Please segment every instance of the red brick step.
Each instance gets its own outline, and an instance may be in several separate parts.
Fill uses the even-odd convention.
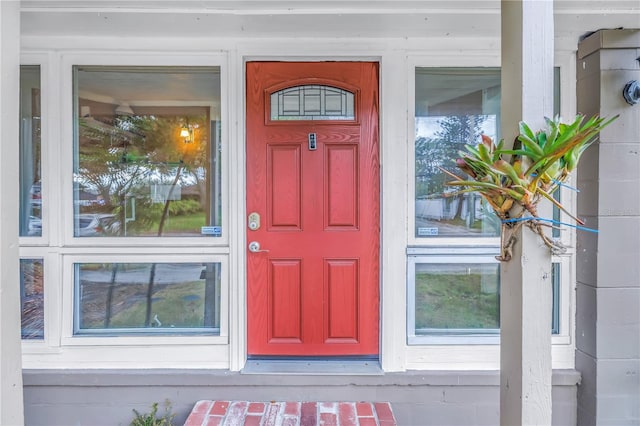
[[[196,403],[185,423],[185,426],[339,426],[392,426],[396,424],[390,404],[386,402],[262,402],[236,401],[221,401],[203,400]]]

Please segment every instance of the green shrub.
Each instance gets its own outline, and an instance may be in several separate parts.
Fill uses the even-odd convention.
[[[158,418],[158,403],[153,403],[152,406],[151,412],[142,414],[137,411],[138,410],[133,409],[135,417],[130,424],[130,426],[171,426],[174,418],[175,414],[171,413],[171,406],[168,400],[165,403],[165,410],[164,415]]]
[[[169,206],[169,212],[170,216],[189,215],[198,212],[200,209],[200,204],[198,201],[191,199],[172,201]]]

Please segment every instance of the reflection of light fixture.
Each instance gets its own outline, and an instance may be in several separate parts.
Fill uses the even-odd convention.
[[[115,111],[116,115],[122,115],[129,116],[134,115],[134,112],[129,105],[129,104],[126,103],[122,103],[116,107]]]
[[[192,127],[188,125],[184,125],[181,129],[180,133],[180,137],[183,138],[184,143],[192,143],[193,141],[193,129]]]

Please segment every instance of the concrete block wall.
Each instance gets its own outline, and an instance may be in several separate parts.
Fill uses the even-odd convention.
[[[582,383],[578,389],[578,425],[640,425],[640,104],[633,106],[626,103],[622,95],[623,86],[630,80],[640,80],[640,29],[624,30],[601,30],[588,37],[579,44],[577,63],[577,111],[589,116],[596,114],[609,117],[619,114],[618,120],[601,132],[598,142],[585,152],[578,171],[578,215],[586,220],[586,226],[599,229],[598,235],[578,231],[577,246],[577,292],[576,369],[582,373]]]

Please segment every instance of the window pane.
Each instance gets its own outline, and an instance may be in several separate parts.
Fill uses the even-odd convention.
[[[354,120],[354,94],[350,92],[334,87],[314,85],[307,85],[283,89],[271,94],[270,102],[271,120]]]
[[[164,333],[185,332],[198,332],[219,333],[220,309],[220,263],[116,263],[110,264],[84,263],[75,265],[76,286],[75,315],[75,334],[141,332],[160,332]]]
[[[560,113],[560,67],[554,67],[554,116],[561,114]],[[553,205],[553,220],[557,222],[561,221],[561,213],[559,208],[555,205]],[[553,194],[553,198],[561,204],[561,191],[559,187]],[[552,238],[560,238],[560,228],[555,226],[552,230]]]
[[[553,305],[552,310],[552,334],[559,334],[560,330],[560,293],[561,271],[561,263],[552,263],[552,301]]]
[[[74,229],[75,237],[168,236],[221,236],[220,91],[220,73],[218,67],[74,67],[75,106]]]
[[[499,222],[489,207],[474,193],[447,197],[443,194],[453,194],[456,190],[443,184],[453,179],[440,171],[440,167],[460,175],[454,163],[465,144],[478,144],[482,133],[496,139],[500,137],[500,69],[470,69],[418,68],[416,72],[415,139],[415,237],[491,237],[499,235]]]
[[[20,73],[20,207],[20,236],[42,236],[41,190],[41,109],[40,86],[40,66],[20,66]]]
[[[44,293],[43,262],[41,259],[20,259],[21,306],[22,339],[44,339]]]
[[[414,272],[414,281],[410,286],[415,302],[410,308],[415,311],[409,316],[415,320],[410,323],[409,336],[488,334],[499,333],[499,305],[500,301],[499,264],[473,263],[457,263],[449,264],[410,262],[414,269],[408,268]],[[561,263],[556,262],[552,264],[552,334],[560,334]],[[413,339],[410,343],[429,342]]]
[[[499,264],[433,264],[423,263],[415,265],[415,335],[421,335],[446,331],[448,332],[473,333],[484,332],[497,333],[499,328]]]

